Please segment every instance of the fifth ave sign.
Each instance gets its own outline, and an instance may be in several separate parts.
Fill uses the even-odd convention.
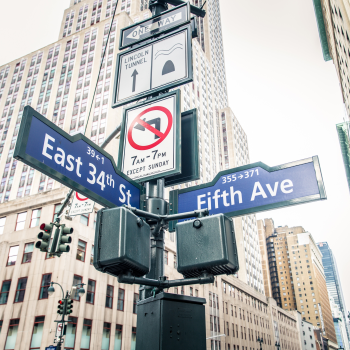
[[[171,213],[180,213],[208,208],[211,215],[221,213],[231,217],[244,215],[312,201],[327,199],[318,158],[318,156],[307,159],[274,167],[269,167],[261,162],[220,172],[213,181],[207,184],[170,192]]]

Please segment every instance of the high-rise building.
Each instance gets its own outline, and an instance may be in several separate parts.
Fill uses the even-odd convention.
[[[319,34],[323,55],[325,61],[332,60],[338,77],[342,93],[343,101],[349,117],[350,115],[350,32],[350,8],[348,0],[313,0],[314,7]]]
[[[338,307],[340,312],[342,313],[342,317],[345,325],[347,324],[347,311],[344,298],[339,274],[337,266],[335,257],[332,251],[327,242],[321,242],[316,244],[317,245],[322,254],[322,262],[326,279],[326,283],[329,296]],[[349,340],[349,334],[348,327],[346,326],[347,333],[347,337]]]
[[[121,28],[150,16],[147,2],[138,0],[119,1],[103,65],[99,74],[99,68],[107,39],[111,18],[116,1],[90,1],[72,3],[64,13],[58,41],[26,56],[0,67],[0,108],[2,115],[0,122],[0,171],[2,175],[0,187],[0,202],[5,202],[51,189],[58,188],[62,185],[50,178],[11,159],[16,141],[24,106],[29,104],[42,114],[69,133],[74,134],[86,130],[86,134],[91,140],[100,145],[106,137],[106,130],[113,130],[121,121],[122,108],[112,110],[110,106],[119,32]],[[210,181],[220,170],[249,163],[248,141],[245,133],[227,104],[227,96],[219,4],[219,0],[213,0],[206,3],[207,16],[203,19],[199,19],[199,37],[193,41],[193,58],[194,82],[181,87],[182,93],[182,110],[197,108],[198,114],[200,173],[200,179],[194,183],[187,183],[179,186],[185,187]],[[252,286],[264,294],[260,254],[257,248],[258,237],[255,215],[235,219],[237,236],[242,238],[241,248],[245,256],[241,258],[241,272],[238,277]],[[111,143],[107,150],[117,159],[118,140]],[[96,95],[93,101],[95,84],[98,79]],[[91,104],[92,108],[89,121],[87,120]],[[203,6],[202,0],[193,3]]]
[[[260,241],[266,240],[267,254],[271,282],[272,295],[279,306],[287,310],[297,310],[301,313],[303,320],[310,322],[316,327],[319,327],[326,336],[332,343],[337,344],[333,321],[327,289],[325,275],[322,263],[322,255],[310,233],[305,231],[301,226],[296,227],[280,226],[275,228],[272,219],[264,219],[264,221],[260,220],[258,225]],[[264,245],[260,244],[260,248]]]
[[[349,350],[349,342],[348,338],[347,333],[346,319],[343,314],[340,310],[338,304],[336,303],[335,302],[333,297],[330,297],[330,302],[335,330],[336,335],[339,348],[341,348],[345,350]]]
[[[116,278],[96,271],[92,265],[96,211],[101,207],[96,205],[93,213],[76,217],[71,221],[63,217],[63,222],[74,228],[71,251],[58,258],[48,259],[44,253],[34,249],[39,223],[52,221],[67,191],[60,183],[12,158],[24,107],[30,105],[47,118],[70,134],[86,131],[86,136],[100,145],[121,120],[122,108],[110,109],[120,29],[151,16],[147,0],[119,0],[113,24],[111,19],[117,0],[71,0],[70,6],[64,13],[58,41],[0,67],[0,253],[4,268],[0,269],[0,348],[43,348],[53,342],[55,332],[56,306],[61,295],[59,287],[50,299],[47,292],[50,281],[58,282],[68,291],[74,283],[86,283],[86,296],[75,299],[67,331],[65,348],[108,349],[134,349],[136,336],[136,304],[139,286],[119,284]],[[275,301],[265,296],[257,227],[255,214],[234,219],[240,262],[240,270],[237,276],[218,276],[213,285],[172,288],[169,292],[203,297],[207,298],[206,317],[209,349],[257,348],[256,337],[262,336],[267,349],[274,350],[277,339],[284,350],[299,350],[296,321],[293,315],[277,306]],[[204,19],[197,19],[199,37],[193,40],[193,60],[194,82],[181,87],[181,110],[198,109],[200,180],[178,186],[185,187],[210,181],[221,170],[249,163],[248,141],[244,131],[228,106],[221,26],[219,0],[194,0],[193,4],[204,7],[208,13]],[[181,278],[176,269],[176,250],[174,233],[166,232],[165,273],[168,278]],[[114,139],[105,150],[117,159],[119,139]],[[224,330],[226,339],[218,337]],[[104,51],[106,56],[99,72]],[[111,26],[111,34],[107,44],[108,31]],[[93,99],[96,81],[96,94]]]

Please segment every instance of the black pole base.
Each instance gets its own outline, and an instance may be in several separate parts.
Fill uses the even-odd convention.
[[[177,350],[181,349],[202,350],[206,349],[205,307],[206,300],[202,298],[166,293],[163,292],[158,294],[154,297],[148,298],[137,303],[137,323],[136,350]]]

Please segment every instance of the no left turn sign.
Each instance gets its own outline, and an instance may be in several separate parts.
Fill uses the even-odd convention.
[[[120,151],[118,161],[118,168],[131,178],[135,180],[144,181],[151,178],[169,176],[180,172],[179,155],[179,151],[180,135],[177,135],[180,129],[180,112],[178,104],[180,91],[175,91],[156,98],[135,106],[125,109],[122,130]]]
[[[152,106],[141,112],[132,122],[128,130],[128,141],[130,144],[130,146],[137,150],[149,150],[158,145],[165,140],[172,128],[173,124],[173,119],[172,114],[167,108],[160,106]],[[151,140],[151,144],[147,145],[138,145],[139,140],[134,140],[133,129],[144,131],[148,130],[150,132],[154,134],[157,141],[153,142]],[[166,118],[164,116],[160,117],[158,113],[157,114],[158,118],[153,118],[155,112],[160,112],[165,114]],[[163,120],[163,124],[167,125],[164,133],[161,132],[160,127]],[[140,119],[144,116],[144,119]],[[154,126],[151,125],[154,123]],[[152,140],[152,134],[151,137]]]

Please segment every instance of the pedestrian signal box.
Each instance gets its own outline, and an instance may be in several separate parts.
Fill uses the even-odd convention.
[[[214,275],[229,274],[233,274],[238,271],[239,267],[238,256],[233,223],[231,219],[221,214],[196,219],[178,223],[176,227],[177,247],[177,270],[186,277],[198,277],[205,271]]]
[[[150,251],[149,246],[151,229],[149,225],[126,208],[122,207],[108,209],[102,209],[98,212],[95,233],[94,256],[94,267],[99,271],[107,273],[113,276],[117,276],[122,273],[126,273],[131,272],[134,277],[141,277],[148,273],[150,269]]]

